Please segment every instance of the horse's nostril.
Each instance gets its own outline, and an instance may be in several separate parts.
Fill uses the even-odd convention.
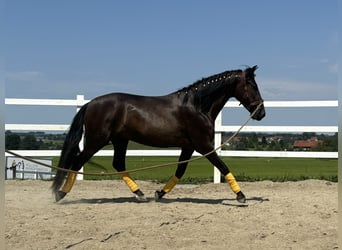
[[[253,116],[252,118],[258,121],[259,121],[264,118],[266,114],[265,115],[265,111],[262,107],[262,109],[258,110]]]

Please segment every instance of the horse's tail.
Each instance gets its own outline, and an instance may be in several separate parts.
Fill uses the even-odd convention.
[[[74,163],[76,156],[80,153],[79,144],[81,140],[83,132],[84,115],[87,108],[87,104],[84,104],[75,116],[72,122],[69,130],[64,141],[58,165],[59,168],[70,169]],[[68,172],[60,170],[57,170],[51,189],[56,193],[59,190],[63,183]]]

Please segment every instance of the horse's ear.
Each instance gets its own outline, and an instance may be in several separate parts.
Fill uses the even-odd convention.
[[[250,68],[248,68],[244,71],[246,72],[246,76],[254,77],[254,73],[258,67],[257,65],[254,66]]]

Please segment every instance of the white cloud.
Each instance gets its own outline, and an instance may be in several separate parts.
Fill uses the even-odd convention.
[[[293,80],[269,79],[266,78],[258,80],[260,91],[262,95],[265,100],[333,100],[337,99],[337,81],[335,85],[333,83],[297,81]]]
[[[41,72],[37,71],[21,71],[19,72],[6,72],[6,80],[15,81],[30,81],[40,79],[45,75]]]
[[[329,66],[329,68],[330,72],[333,73],[338,73],[339,71],[339,65],[340,64],[336,63]]]

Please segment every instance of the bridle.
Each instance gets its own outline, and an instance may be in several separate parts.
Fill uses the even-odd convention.
[[[244,71],[242,72],[241,81],[245,82],[244,83],[244,93],[246,97],[247,100],[249,100],[249,96],[247,84],[245,73]],[[261,100],[256,100],[248,104],[249,109],[250,108],[254,106],[258,106],[262,104],[263,103],[263,99],[259,99]],[[243,105],[245,106],[240,100],[239,106]]]

